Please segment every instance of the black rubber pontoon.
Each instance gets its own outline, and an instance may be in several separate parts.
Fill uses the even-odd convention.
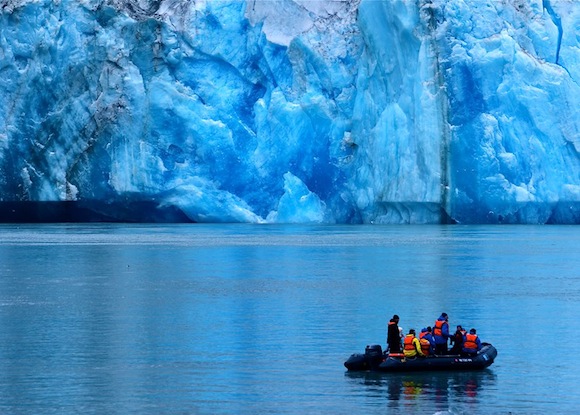
[[[494,361],[497,355],[497,351],[494,346],[488,343],[484,343],[482,348],[475,356],[450,355],[409,358],[405,358],[400,355],[395,356],[383,353],[380,345],[371,345],[366,347],[364,354],[355,354],[351,355],[344,365],[349,371],[369,371],[392,372],[419,371],[460,370],[480,370],[489,367]]]

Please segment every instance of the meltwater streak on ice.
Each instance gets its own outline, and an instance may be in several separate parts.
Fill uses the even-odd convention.
[[[575,251],[580,235],[577,227],[370,226],[130,225],[29,225],[0,226],[0,411],[15,412],[171,413],[339,413],[518,413],[535,414],[573,411],[580,403],[579,375],[558,359],[555,341],[561,333],[573,333],[580,309],[580,260]],[[443,309],[450,315],[451,323],[477,327],[479,334],[499,349],[498,359],[490,369],[479,373],[382,376],[346,373],[342,364],[351,352],[361,352],[367,343],[384,343],[388,316],[398,312],[404,329],[431,324]],[[525,335],[525,352],[513,335]]]

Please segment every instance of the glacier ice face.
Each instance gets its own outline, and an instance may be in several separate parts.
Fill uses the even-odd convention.
[[[500,221],[516,223],[578,222],[577,198],[564,195],[566,186],[576,182],[579,165],[577,143],[579,136],[578,68],[577,63],[578,40],[571,42],[580,20],[580,4],[570,1],[544,2],[494,2],[471,8],[459,7],[461,2],[441,6],[436,12],[448,13],[452,18],[443,23],[444,39],[440,47],[447,58],[442,64],[448,89],[451,138],[449,145],[449,178],[451,192],[448,209],[456,220],[463,222]],[[560,31],[568,40],[560,42],[557,28],[553,26],[554,15],[559,16]]]
[[[4,0],[0,5],[0,203],[69,202],[113,220],[186,220],[206,222],[442,223],[580,223],[580,3],[573,0],[518,0],[469,2],[465,0],[311,1],[305,0],[191,1],[169,0],[83,0],[79,1]]]

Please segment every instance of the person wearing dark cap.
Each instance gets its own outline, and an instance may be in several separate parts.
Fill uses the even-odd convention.
[[[433,334],[435,345],[435,355],[445,355],[448,351],[447,346],[447,342],[450,336],[449,333],[448,315],[446,313],[442,313],[440,317],[437,319],[433,328]]]
[[[462,350],[463,341],[464,337],[467,332],[463,329],[461,325],[457,325],[457,328],[455,333],[450,339],[451,343],[453,343],[453,346],[449,353],[453,355],[454,354],[460,354]]]
[[[476,333],[476,329],[472,328],[464,337],[462,350],[464,354],[471,355],[475,355],[483,347],[480,340]]]
[[[387,342],[387,346],[390,353],[401,353],[401,340],[399,332],[398,324],[399,320],[399,316],[395,314],[388,324]]]
[[[419,356],[422,357],[426,357],[422,350],[420,344],[419,339],[417,339],[415,335],[416,333],[414,329],[410,329],[408,334],[404,337],[404,354],[406,358],[411,358]]]
[[[429,325],[428,327],[422,329],[419,335],[419,341],[423,352],[426,356],[434,354],[434,347],[435,345],[432,333],[432,329]]]

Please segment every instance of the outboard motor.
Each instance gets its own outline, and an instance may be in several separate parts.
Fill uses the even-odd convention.
[[[383,353],[381,345],[367,345],[364,354],[352,354],[343,365],[350,371],[364,371],[371,370],[375,368],[380,365],[383,360]]]
[[[374,345],[367,345],[365,349],[365,355],[369,363],[369,366],[374,369],[381,364],[384,358],[382,348],[378,343]]]
[[[373,345],[367,345],[365,349],[365,355],[372,358],[373,357],[382,357],[382,353],[383,354],[381,345],[377,344]]]

